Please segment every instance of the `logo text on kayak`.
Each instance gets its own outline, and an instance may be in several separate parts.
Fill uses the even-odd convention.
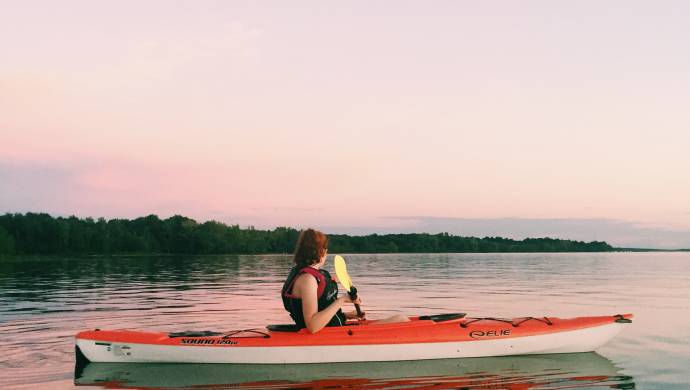
[[[185,338],[181,338],[181,344],[209,345],[235,345],[239,343],[233,340],[219,339],[207,339]]]
[[[470,332],[469,336],[472,338],[489,337],[494,337],[509,336],[511,332],[509,329],[505,329],[501,330],[495,330],[483,331],[477,330]]]

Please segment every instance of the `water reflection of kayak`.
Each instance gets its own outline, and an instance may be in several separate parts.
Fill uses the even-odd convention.
[[[470,318],[460,314],[445,314],[434,316],[411,317],[409,322],[382,324],[370,321],[357,322],[348,326],[325,328],[315,334],[288,326],[269,326],[265,329],[253,329],[228,332],[186,332],[170,333],[123,330],[96,330],[80,332],[76,336],[77,356],[92,362],[175,363],[259,363],[263,364],[392,361],[536,354],[587,352],[593,351],[613,338],[630,322],[631,314],[608,316],[581,317],[565,319],[553,317],[528,317],[508,319],[492,318]]]
[[[394,387],[401,388],[447,389],[456,388],[509,389],[596,387],[634,388],[632,378],[620,375],[619,370],[611,361],[595,353],[568,354],[483,358],[448,359],[419,361],[319,364],[264,365],[244,364],[168,364],[89,363],[75,371],[75,384],[79,386],[100,386],[106,388],[126,388],[130,389],[207,387],[276,388],[352,388],[377,389]]]

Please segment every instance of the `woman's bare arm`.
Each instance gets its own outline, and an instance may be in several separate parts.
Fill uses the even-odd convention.
[[[310,333],[316,333],[328,324],[331,319],[337,312],[341,308],[343,304],[352,301],[347,297],[340,297],[326,308],[319,312],[318,309],[318,301],[317,294],[318,284],[314,277],[307,274],[303,274],[298,277],[293,288],[293,293],[301,298],[302,302],[302,309],[305,322],[307,328]]]

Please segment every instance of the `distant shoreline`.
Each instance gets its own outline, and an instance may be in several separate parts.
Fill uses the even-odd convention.
[[[690,248],[678,249],[665,249],[643,248],[615,248],[616,253],[617,252],[690,252]]]
[[[237,253],[215,254],[191,254],[169,253],[99,253],[95,254],[83,253],[65,253],[61,254],[0,254],[0,260],[11,261],[14,259],[24,261],[38,261],[51,260],[58,256],[62,257],[66,260],[109,258],[136,258],[157,257],[162,258],[171,257],[208,257],[231,256],[271,256],[292,257],[292,253]],[[634,250],[619,250],[599,252],[407,252],[385,253],[366,253],[362,252],[356,253],[339,252],[338,254],[343,256],[356,255],[429,255],[482,254],[493,254],[497,255],[506,254],[590,254],[613,253],[689,253],[690,249],[679,249],[671,250],[638,248]]]
[[[104,255],[142,256],[147,255],[218,255],[291,254],[300,231],[289,227],[279,227],[272,230],[260,230],[253,227],[241,228],[237,225],[228,225],[215,221],[200,223],[192,219],[178,215],[162,220],[156,214],[131,220],[125,219],[106,220],[102,218],[53,217],[45,213],[8,214],[0,215],[0,255],[75,255],[79,256]],[[332,253],[371,254],[400,253],[556,253],[607,252],[685,252],[689,249],[616,248],[603,241],[586,242],[545,237],[516,240],[499,237],[474,237],[458,236],[447,233],[407,233],[403,234],[372,234],[361,236],[353,236],[341,234],[329,234],[329,248]]]

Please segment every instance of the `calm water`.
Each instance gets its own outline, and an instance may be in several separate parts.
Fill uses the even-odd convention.
[[[243,366],[221,365],[91,364],[74,373],[73,335],[80,330],[94,328],[131,328],[164,330],[227,330],[290,322],[280,303],[279,290],[291,262],[288,256],[152,257],[21,259],[0,261],[0,388],[73,388],[76,384],[85,388],[377,388],[431,388],[526,389],[607,388],[686,389],[690,387],[690,253],[616,253],[608,254],[443,254],[347,255],[349,271],[359,289],[369,318],[383,317],[394,313],[429,314],[463,311],[472,316],[557,316],[606,315],[631,312],[637,315],[630,327],[597,353],[396,363],[292,366]]]

